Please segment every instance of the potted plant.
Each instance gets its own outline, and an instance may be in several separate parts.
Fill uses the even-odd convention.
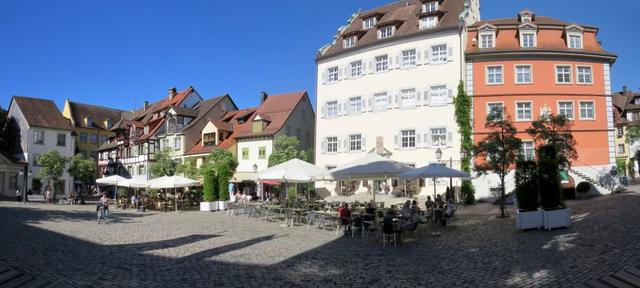
[[[521,160],[516,163],[516,188],[515,192],[517,200],[518,209],[516,209],[516,228],[522,230],[536,228],[538,229],[543,226],[543,212],[537,208],[539,208],[539,202],[537,164],[533,161],[525,161]]]
[[[229,179],[231,175],[230,170],[227,165],[217,165],[217,182],[217,200],[218,210],[226,210],[228,203],[230,199],[230,195],[228,189]]]
[[[203,202],[200,202],[200,211],[207,212],[216,211],[218,206],[214,196],[214,185],[215,175],[213,169],[207,165],[203,165],[202,169],[203,179]]]
[[[570,214],[570,209],[565,206],[563,202],[560,181],[560,172],[559,163],[557,155],[557,150],[555,145],[543,145],[538,148],[538,173],[541,208],[543,215],[544,228],[548,230],[560,227],[569,227],[571,223]]]

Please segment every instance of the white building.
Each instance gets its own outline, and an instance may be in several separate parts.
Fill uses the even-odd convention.
[[[316,121],[316,165],[331,169],[361,157],[374,148],[377,142],[391,153],[392,159],[418,167],[437,162],[435,151],[439,148],[442,152],[441,162],[448,164],[451,158],[454,167],[459,168],[460,138],[454,116],[453,98],[457,92],[458,82],[462,80],[463,52],[466,25],[479,20],[479,4],[477,0],[422,1],[413,0],[397,2],[368,11],[356,13],[349,20],[347,26],[340,28],[332,43],[321,48],[317,57],[317,103],[318,111]],[[419,181],[417,190],[433,191],[432,183]],[[336,183],[317,183],[332,193],[336,193]],[[444,190],[445,185],[438,185],[440,192]],[[360,186],[359,191],[367,190]]]
[[[13,156],[28,163],[29,178],[27,182],[27,190],[32,189],[34,194],[40,193],[44,183],[39,174],[41,168],[37,165],[38,157],[43,154],[52,150],[56,150],[64,157],[73,157],[75,149],[75,136],[70,121],[62,115],[53,101],[36,98],[13,96],[7,116],[15,118],[20,129],[19,136],[20,146],[22,153]],[[64,173],[59,180],[59,184],[55,189],[55,194],[67,195],[73,188],[73,179],[65,169]],[[69,168],[68,162],[65,168]],[[20,182],[21,187],[24,180]]]

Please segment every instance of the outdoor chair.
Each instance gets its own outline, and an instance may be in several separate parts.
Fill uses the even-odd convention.
[[[363,219],[359,217],[352,219],[351,224],[351,235],[353,239],[356,233],[357,232],[362,232],[362,234],[364,234],[363,225]]]
[[[420,222],[418,221],[411,221],[413,222],[405,223],[403,226],[403,230],[404,230],[413,234],[416,241],[418,241],[418,227]]]
[[[397,236],[394,230],[394,228],[393,223],[384,223],[382,232],[383,238],[383,247],[385,247],[387,242],[391,240],[393,240],[394,246],[397,246]]]
[[[313,223],[315,229],[317,229],[321,222],[321,215],[318,214],[310,211],[308,212],[307,213],[306,219],[307,223],[307,229],[309,229]]]
[[[377,226],[376,226],[374,221],[363,221],[362,234],[363,232],[363,243],[366,244],[370,234],[373,233],[378,230]]]
[[[285,212],[285,227],[293,227],[296,221],[297,217],[297,216],[293,211],[287,210],[289,211]]]

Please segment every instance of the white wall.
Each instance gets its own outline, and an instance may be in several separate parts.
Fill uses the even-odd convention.
[[[238,166],[236,170],[238,172],[254,172],[253,165],[257,164],[258,167],[257,172],[259,172],[267,168],[268,168],[268,159],[272,152],[273,148],[273,143],[272,139],[263,138],[261,139],[250,140],[248,139],[239,139],[237,145],[237,154]],[[266,155],[264,159],[259,159],[259,147],[266,147]],[[242,152],[244,148],[249,148],[249,159],[244,160],[242,156]]]
[[[40,170],[40,166],[33,166],[35,154],[41,155],[52,150],[56,150],[64,157],[68,158],[74,156],[75,141],[71,136],[71,132],[69,131],[49,129],[34,127],[28,130],[28,162],[33,176],[31,178],[42,179],[39,174]],[[65,194],[69,193],[73,187],[73,183],[72,178],[67,171],[69,167],[70,163],[67,163],[64,173],[60,179],[65,181]],[[35,131],[44,131],[44,144],[42,145],[33,143],[34,135]],[[57,146],[57,134],[64,134],[66,138],[65,146]],[[32,189],[32,181],[29,181],[28,189]],[[60,193],[62,191],[56,191],[56,194]]]

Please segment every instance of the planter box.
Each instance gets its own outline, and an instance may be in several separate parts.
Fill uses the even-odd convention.
[[[217,204],[218,210],[222,211],[227,209],[227,201],[217,201]]]
[[[543,214],[544,222],[544,229],[550,230],[554,228],[567,227],[571,226],[571,212],[569,208],[563,208],[565,209],[549,210],[551,211],[542,210]]]
[[[516,209],[516,225],[517,229],[522,230],[535,228],[539,229],[544,226],[543,212],[541,210],[531,211],[521,211],[518,209]]]
[[[200,211],[206,212],[217,211],[217,202],[200,202]]]

